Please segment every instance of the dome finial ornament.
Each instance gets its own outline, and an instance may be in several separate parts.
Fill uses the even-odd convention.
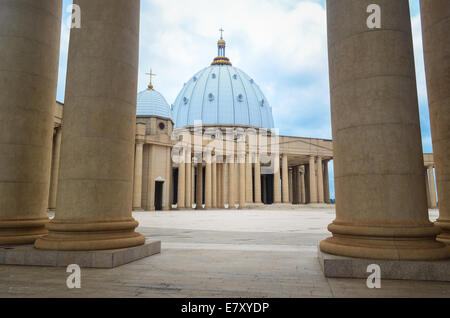
[[[223,28],[220,28],[219,30],[221,34],[220,38],[218,42],[218,55],[214,60],[212,64],[213,65],[232,65],[229,60],[226,56],[225,53],[226,43],[224,39],[223,38],[223,32],[224,32]]]
[[[145,74],[150,76],[150,84],[148,86],[148,90],[153,90],[153,87],[152,80],[154,76],[158,76],[152,72],[152,70],[151,68],[149,73],[147,73]]]

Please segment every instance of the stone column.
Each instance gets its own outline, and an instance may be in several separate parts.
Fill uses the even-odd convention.
[[[61,127],[55,128],[54,145],[52,151],[51,174],[50,188],[49,199],[48,210],[56,210],[56,200],[58,184],[59,171],[60,161],[60,157],[61,135],[62,137],[61,131],[62,131]]]
[[[133,182],[134,180],[133,193],[133,210],[142,210],[142,181],[143,159],[143,149],[145,138],[146,128],[146,124],[137,124],[136,127],[135,155],[134,170],[134,175]]]
[[[304,170],[300,172],[300,186],[301,202],[302,204],[306,204],[306,194],[305,177],[305,170],[303,169]]]
[[[223,178],[222,171],[222,165],[221,163],[217,163],[216,166],[217,166],[216,170],[217,169],[216,173],[217,175],[217,189],[216,187],[217,195],[217,202],[216,207],[218,208],[222,208],[223,205],[222,204],[223,201],[222,196]]]
[[[67,82],[61,153],[61,163],[56,216],[48,225],[49,235],[37,240],[35,246],[40,249],[61,250],[97,250],[123,248],[145,244],[145,237],[134,230],[139,225],[132,216],[134,149],[135,138],[139,37],[139,22],[140,0],[119,0],[115,1],[101,0],[75,0],[74,3],[82,8],[82,28],[71,30],[68,61]],[[59,32],[59,26],[55,25],[55,32]],[[52,3],[48,1],[39,1],[39,3]],[[40,10],[40,16],[47,10]],[[40,59],[46,56],[40,53]]]
[[[198,163],[197,166],[196,190],[196,209],[203,209],[203,192],[202,194],[203,188],[203,168],[202,163]]]
[[[283,203],[289,203],[289,189],[288,170],[288,158],[286,154],[283,154],[282,157],[282,199]]]
[[[191,162],[191,171],[192,169],[191,178],[191,207],[189,208],[193,208],[192,207],[196,201],[195,192],[196,188],[195,183],[195,177],[196,173],[195,164]]]
[[[177,200],[177,209],[184,209],[185,207],[185,194],[186,192],[185,187],[186,179],[185,181],[186,171],[186,164],[183,159],[183,162],[178,163],[178,184],[177,189],[178,187],[177,193],[178,191]]]
[[[171,196],[172,178],[172,167],[171,152],[171,148],[169,147],[165,147],[166,149],[166,180],[164,183],[164,195],[163,210],[166,211],[171,210],[172,206]]]
[[[212,206],[213,208],[217,208],[217,192],[218,186],[217,188],[218,183],[217,176],[217,164],[215,158],[212,163]]]
[[[409,4],[408,0],[378,0],[377,4],[382,8],[382,29],[368,29],[366,22],[368,17],[367,8],[374,1],[368,0],[327,0],[331,110],[335,171],[336,201],[336,219],[328,228],[334,236],[321,242],[321,250],[326,253],[361,258],[401,260],[436,260],[450,257],[450,251],[445,244],[434,240],[440,230],[429,221],[423,177],[423,160],[418,107]]]
[[[323,162],[324,166],[323,180],[324,194],[324,202],[328,204],[330,204],[331,203],[330,196],[329,177],[329,173],[328,166],[329,161],[327,160],[326,160]]]
[[[235,163],[233,162],[229,162],[228,165],[229,185],[228,196],[229,204],[229,208],[235,208],[235,191],[236,187],[235,180]]]
[[[315,160],[314,156],[310,156],[309,161],[309,191],[310,195],[309,202],[312,203],[316,203],[318,202],[317,195],[317,186],[316,179],[317,181],[316,174]]]
[[[432,209],[437,208],[436,190],[434,174],[434,168],[433,166],[429,166],[428,169],[429,180],[430,198],[430,203]]]
[[[294,187],[293,180],[293,170],[289,170],[288,174],[289,182],[289,201],[292,205],[294,201],[293,194]]]
[[[192,194],[192,158],[190,149],[186,151],[185,178],[185,207],[189,209],[192,209],[192,199],[193,201]]]
[[[61,1],[33,1],[18,0],[14,1],[0,1],[0,130],[0,245],[19,244],[31,244],[40,236],[48,233],[44,226],[49,220],[46,214],[48,206],[51,158],[52,154],[53,119],[58,73],[59,45],[61,18]]]
[[[211,209],[212,205],[212,168],[211,157],[210,155],[206,158],[205,171],[205,209]]]
[[[245,155],[242,155],[242,160],[238,163],[239,167],[239,209],[244,209],[246,206],[246,170]]]
[[[450,244],[450,81],[449,77],[450,71],[450,49],[449,45],[450,33],[450,4],[448,0],[441,0],[425,1],[420,1],[421,7],[423,41],[429,105],[430,118],[436,176],[440,215],[436,224],[444,231],[438,236],[438,240]]]
[[[229,185],[229,170],[228,168],[229,166],[225,161],[222,165],[222,173],[223,179],[222,177],[223,182],[222,187],[222,204],[221,208],[225,208],[225,204],[229,203],[228,193]]]
[[[246,158],[246,173],[245,177],[246,189],[246,202],[249,203],[253,203],[253,182],[252,178],[253,178],[251,157],[247,153]]]
[[[317,158],[317,189],[318,197],[317,195],[318,201],[318,203],[324,203],[324,194],[323,175],[323,164],[322,159],[319,155]]]
[[[274,203],[281,203],[281,189],[280,170],[280,159],[278,153],[274,158],[274,165],[275,169],[274,173],[273,182]]]
[[[255,172],[254,175],[255,183],[254,187],[255,195],[255,203],[260,203],[262,202],[261,197],[261,169],[260,164],[259,157],[257,154],[256,161],[254,167]]]

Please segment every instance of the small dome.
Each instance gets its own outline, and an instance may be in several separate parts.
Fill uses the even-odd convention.
[[[156,116],[165,118],[170,119],[172,118],[171,109],[169,105],[161,93],[153,89],[148,89],[139,93],[138,92],[137,101],[137,116]]]

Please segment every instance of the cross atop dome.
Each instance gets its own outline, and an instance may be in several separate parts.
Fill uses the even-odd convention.
[[[151,68],[149,73],[147,73],[145,74],[150,76],[150,83],[148,87],[148,90],[153,90],[152,80],[154,76],[158,76],[152,72],[152,70]]]
[[[219,29],[220,33],[221,31],[221,38],[219,39],[223,40],[223,33],[224,31],[223,28]]]

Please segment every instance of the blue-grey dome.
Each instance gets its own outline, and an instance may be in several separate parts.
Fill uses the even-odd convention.
[[[175,123],[175,127],[180,127],[194,125],[194,120],[202,120],[204,125],[212,125],[216,124],[227,125],[241,125],[259,127],[270,129],[274,127],[274,123],[272,114],[272,110],[266,98],[256,83],[248,75],[238,68],[231,66],[226,58],[226,62],[218,57],[212,65],[200,71],[187,82],[179,94],[173,106],[173,119]]]
[[[148,89],[139,93],[138,92],[137,101],[137,116],[156,116],[165,118],[172,119],[171,109],[169,105],[161,93],[153,89]]]

